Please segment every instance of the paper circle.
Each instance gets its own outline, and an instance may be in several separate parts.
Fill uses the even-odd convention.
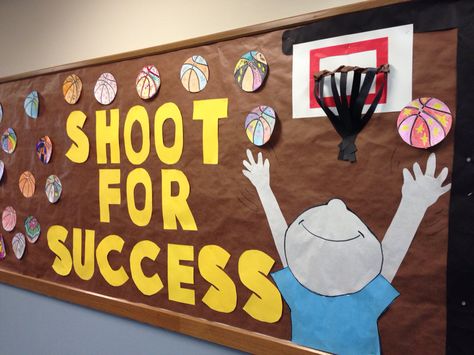
[[[12,240],[12,248],[16,258],[20,260],[23,257],[26,246],[25,236],[21,232],[17,232],[14,236]]]
[[[14,130],[11,128],[7,128],[4,132],[1,138],[1,142],[2,148],[6,153],[11,154],[13,153],[16,147],[17,143],[17,137]]]
[[[33,175],[30,171],[26,171],[21,174],[21,175],[19,179],[19,188],[24,197],[28,198],[32,197],[35,191],[35,179]]]
[[[59,199],[61,195],[62,191],[62,185],[59,179],[56,175],[51,175],[47,178],[45,186],[45,192],[49,202],[52,203],[56,203]]]
[[[79,100],[82,90],[82,82],[80,78],[75,74],[70,74],[65,80],[62,87],[64,98],[67,103],[71,104],[75,104]]]
[[[245,123],[245,128],[247,136],[252,143],[258,146],[261,146],[268,142],[273,132],[275,125],[276,120],[276,116],[275,112],[272,107],[266,106],[258,106],[251,111],[246,118]]]
[[[38,117],[39,111],[39,96],[37,91],[33,91],[25,97],[24,105],[25,113],[31,118],[35,119]]]
[[[3,108],[0,102],[0,122],[2,122],[3,118]]]
[[[180,74],[181,83],[187,91],[194,93],[202,91],[206,86],[209,79],[209,68],[207,62],[203,57],[198,55],[194,55],[186,60],[181,69]]]
[[[2,235],[0,233],[0,260],[3,260],[6,256],[6,249],[4,240]]]
[[[145,99],[150,99],[156,95],[160,87],[161,81],[159,72],[157,68],[153,65],[148,65],[143,67],[138,75],[136,79],[136,89],[138,94],[140,98]]]
[[[0,161],[0,181],[2,180],[4,172],[4,163],[1,159]]]
[[[117,93],[117,85],[116,81],[114,77],[110,72],[101,74],[96,83],[94,89],[94,95],[97,101],[103,105],[108,105],[114,100]]]
[[[45,164],[48,164],[50,160],[52,153],[52,143],[49,137],[47,136],[43,136],[45,137],[40,138],[36,145],[36,149],[37,155],[40,161]]]
[[[33,216],[28,216],[25,220],[24,222],[26,234],[29,243],[35,243],[38,239],[40,235],[41,231],[41,228],[39,223],[35,217]]]
[[[409,103],[400,113],[397,122],[397,126],[399,134],[406,143],[417,148],[429,148],[441,142],[450,131],[452,124],[452,116],[451,112],[445,103],[435,98],[429,97],[415,99]]]
[[[3,210],[2,215],[2,225],[5,231],[9,232],[13,230],[15,228],[16,222],[16,212],[13,207],[9,206]]]
[[[234,70],[234,78],[241,89],[247,92],[253,92],[259,89],[266,79],[268,72],[268,65],[265,56],[261,53],[255,50],[253,50],[244,54],[237,63]]]

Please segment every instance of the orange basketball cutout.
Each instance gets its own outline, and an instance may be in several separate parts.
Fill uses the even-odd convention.
[[[21,174],[21,175],[19,179],[19,188],[24,197],[28,198],[32,197],[35,191],[35,179],[33,175],[30,171],[26,171]]]
[[[409,103],[400,113],[397,122],[398,133],[405,142],[411,146],[418,148],[422,148],[426,149],[440,143],[450,131],[452,124],[452,115],[450,110],[446,104],[436,98],[428,97],[416,99]]]
[[[14,208],[10,206],[8,206],[3,210],[2,215],[2,225],[5,231],[9,232],[13,230],[15,228],[16,222],[16,212]]]
[[[117,83],[114,77],[110,72],[101,74],[96,83],[94,89],[94,95],[96,99],[100,104],[105,105],[109,104],[114,100],[117,93]]]
[[[206,86],[208,82],[209,78],[209,68],[206,60],[202,56],[198,55],[194,55],[186,60],[181,69],[180,74],[180,78],[182,84],[186,90],[192,93],[196,93],[202,91]]]
[[[73,104],[77,103],[80,97],[82,90],[82,82],[80,78],[75,74],[70,74],[65,80],[62,87],[64,98],[66,102],[72,105]]]
[[[143,67],[138,75],[136,79],[136,89],[139,97],[145,100],[153,98],[157,93],[160,87],[161,81],[159,72],[157,68],[153,65],[148,65]]]

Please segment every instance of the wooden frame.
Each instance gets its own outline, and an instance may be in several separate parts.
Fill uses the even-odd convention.
[[[253,332],[224,324],[170,311],[86,291],[68,286],[60,285],[53,282],[39,279],[5,270],[0,270],[0,282],[91,308],[142,322],[248,352],[259,354],[275,353],[282,354],[323,354],[321,352],[297,345],[292,342]],[[160,54],[182,49],[278,30],[305,24],[318,20],[343,14],[365,10],[408,1],[409,0],[370,0],[349,5],[255,25],[159,46],[53,67],[0,78],[0,83],[4,83],[74,69],[137,58],[148,55]]]

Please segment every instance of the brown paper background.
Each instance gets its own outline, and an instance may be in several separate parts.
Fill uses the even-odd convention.
[[[281,266],[263,211],[254,188],[241,172],[246,148],[261,152],[271,161],[271,184],[288,224],[309,207],[339,196],[378,236],[382,238],[397,208],[401,195],[402,169],[418,161],[424,166],[430,152],[410,147],[401,140],[396,129],[397,113],[375,114],[357,140],[357,163],[353,164],[337,160],[339,138],[327,119],[291,119],[291,57],[281,53],[281,30],[270,33],[157,55],[21,80],[0,85],[0,102],[3,106],[4,116],[0,130],[13,127],[18,137],[17,150],[11,155],[0,152],[6,171],[0,186],[0,209],[11,205],[17,210],[18,221],[14,232],[1,231],[7,244],[8,257],[0,263],[1,268],[90,291],[208,319],[289,340],[292,331],[289,312],[285,304],[282,320],[272,325],[254,320],[242,310],[251,292],[240,283],[237,270],[239,256],[246,250],[259,249],[277,260],[272,271],[280,270]],[[401,295],[379,320],[383,354],[424,353],[440,353],[444,351],[445,333],[445,284],[449,195],[445,194],[427,213],[393,283]],[[141,294],[131,279],[123,286],[115,288],[107,284],[96,267],[93,279],[87,282],[78,278],[73,271],[68,277],[60,277],[50,268],[55,256],[47,247],[46,232],[54,224],[63,225],[69,232],[67,244],[72,250],[72,227],[96,231],[96,244],[109,234],[118,234],[126,241],[122,254],[112,253],[109,258],[113,268],[123,265],[129,275],[129,253],[138,240],[152,240],[162,249],[156,261],[142,263],[146,274],[158,273],[165,286],[158,294],[149,297]],[[150,120],[151,148],[147,161],[141,166],[149,172],[153,183],[153,217],[148,227],[137,227],[131,221],[127,212],[125,186],[127,175],[134,167],[127,160],[122,143],[120,164],[97,165],[95,143],[95,110],[119,108],[121,138],[127,110],[136,105],[142,105],[147,109]],[[414,35],[413,97],[433,96],[443,100],[454,112],[456,105],[456,30],[420,33]],[[197,257],[200,249],[207,244],[217,244],[231,253],[231,258],[225,270],[237,286],[238,304],[234,313],[225,314],[212,311],[201,300],[210,285],[199,275]],[[190,181],[191,191],[188,201],[198,226],[199,232],[163,231],[161,213],[161,168],[181,169]],[[184,120],[184,149],[181,160],[171,167],[160,162],[154,149],[153,122],[156,109],[169,100],[179,106]],[[194,267],[195,284],[186,286],[196,291],[196,306],[191,306],[169,301],[167,297],[167,243],[194,245],[194,261],[182,263]],[[202,121],[192,121],[193,99],[229,98],[228,118],[219,122],[219,165],[202,165]],[[255,93],[245,93],[233,82],[233,69],[241,54],[256,48],[264,53],[270,66],[269,76],[264,88]],[[247,139],[243,126],[247,112],[261,104],[273,106],[279,118],[271,143],[261,149],[254,146]],[[121,168],[122,206],[111,206],[111,224],[99,223],[98,168]],[[72,110],[81,110],[88,116],[84,130],[88,134],[91,146],[89,159],[83,164],[73,164],[64,156],[71,143],[66,133],[66,119]],[[195,94],[188,93],[180,84],[179,73],[183,61],[195,54],[205,56],[210,68],[210,81],[203,92]],[[16,232],[24,231],[23,220],[31,214],[37,217],[43,229],[37,244],[28,244],[25,256],[18,262],[11,249],[11,239]],[[140,100],[135,89],[135,79],[140,69],[147,64],[155,64],[161,73],[162,85],[156,98],[150,101]],[[118,83],[118,93],[113,103],[105,107],[96,102],[93,93],[95,82],[102,72],[112,72]],[[79,75],[83,82],[83,93],[77,105],[67,105],[62,96],[62,82],[71,72]],[[50,174],[57,174],[63,183],[63,193],[59,203],[51,205],[44,194],[44,183]],[[450,134],[441,144],[429,150],[437,153],[438,167],[451,167],[454,135]],[[50,164],[44,166],[35,155],[35,143],[43,135],[50,135],[54,148]],[[27,119],[23,109],[24,98],[33,89],[40,93],[40,117],[36,120]],[[31,199],[24,198],[18,188],[18,178],[24,170],[30,170],[36,178],[37,190]],[[141,143],[140,132],[135,125],[133,137],[137,149]],[[137,188],[137,206],[142,207],[144,192]]]

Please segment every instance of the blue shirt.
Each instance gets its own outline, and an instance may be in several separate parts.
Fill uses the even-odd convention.
[[[379,275],[358,292],[352,294],[337,296],[323,296],[313,292],[301,285],[293,275],[288,267],[271,274],[291,311],[292,327],[292,341],[305,346],[342,355],[380,355],[380,347],[377,323],[378,318],[399,294],[383,276]]]

